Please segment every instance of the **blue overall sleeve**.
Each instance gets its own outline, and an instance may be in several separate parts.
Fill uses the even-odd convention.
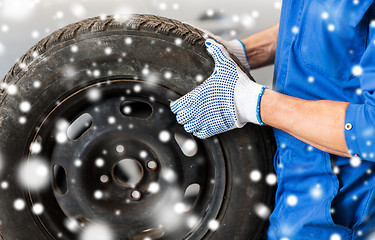
[[[375,98],[375,38],[374,34],[375,30],[374,22],[371,22],[369,26],[368,45],[361,59],[359,66],[355,66],[355,72],[360,81],[360,89],[357,90],[357,94],[361,94],[364,99],[364,103],[360,104],[355,104],[353,103],[349,105],[346,111],[345,124],[345,138],[348,149],[353,156],[358,156],[363,159],[373,161],[375,161]]]

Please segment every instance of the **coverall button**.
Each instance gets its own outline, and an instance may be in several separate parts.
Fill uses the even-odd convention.
[[[352,128],[352,124],[350,123],[346,123],[345,126],[346,131],[347,130],[351,130]]]

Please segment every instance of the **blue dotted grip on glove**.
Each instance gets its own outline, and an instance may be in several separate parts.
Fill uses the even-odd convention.
[[[171,103],[171,109],[173,113],[177,114],[176,118],[178,123],[184,125],[185,130],[197,137],[203,139],[230,130],[234,127],[237,120],[234,102],[234,91],[239,77],[236,63],[230,57],[224,48],[213,40],[210,39],[206,41],[206,47],[208,51],[212,56],[215,62],[215,69],[213,74],[199,86],[184,96]]]

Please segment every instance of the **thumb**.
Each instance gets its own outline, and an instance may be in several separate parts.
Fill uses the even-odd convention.
[[[225,46],[223,46],[212,39],[209,39],[205,41],[206,48],[213,58],[216,66],[218,63],[222,64],[228,59],[227,55],[229,55],[224,47]]]

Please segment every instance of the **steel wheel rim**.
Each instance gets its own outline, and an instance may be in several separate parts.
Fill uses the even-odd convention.
[[[199,147],[199,151],[205,151],[206,157],[205,161],[206,167],[210,166],[211,170],[205,169],[206,173],[210,173],[206,179],[209,179],[209,183],[205,182],[205,186],[201,183],[201,190],[196,200],[196,204],[193,209],[194,210],[198,209],[196,205],[200,203],[209,203],[204,206],[201,206],[199,214],[193,215],[199,219],[192,228],[188,227],[180,228],[184,231],[171,231],[163,230],[165,236],[159,236],[174,239],[179,239],[183,238],[188,239],[192,239],[203,238],[210,230],[214,230],[209,222],[218,218],[218,214],[222,208],[222,200],[224,196],[226,176],[225,169],[225,162],[218,138],[212,138],[198,143]],[[118,91],[115,95],[118,97],[125,96],[125,99],[116,100],[119,103],[128,100],[144,101],[147,103],[151,96],[155,99],[152,104],[153,111],[164,104],[164,108],[159,108],[166,110],[169,104],[168,99],[175,99],[179,96],[174,92],[156,84],[137,80],[125,79],[120,79],[118,80],[113,80],[96,83],[86,87],[77,90],[64,99],[59,103],[52,110],[43,121],[33,139],[32,144],[36,142],[43,132],[50,132],[51,129],[46,130],[43,128],[49,124],[51,125],[50,119],[64,112],[62,106],[67,107],[71,106],[72,100],[77,101],[90,90],[96,88],[100,88],[105,95],[110,91],[114,90],[113,86],[115,86],[119,89],[132,89],[132,91],[119,94]],[[151,180],[160,179],[160,169],[164,169],[167,164],[171,164],[171,162],[160,160],[155,152],[163,148],[159,143],[154,146],[143,146],[142,150],[148,147],[146,154],[152,158],[138,159],[139,157],[135,159],[142,166],[142,170],[147,173],[140,181],[143,183],[149,183]],[[74,236],[77,234],[66,228],[66,222],[60,221],[57,223],[51,224],[51,213],[46,210],[44,214],[35,216],[42,229],[47,232],[50,237],[55,238],[61,238]],[[83,227],[92,221],[97,220],[87,216],[88,209],[79,215],[78,213],[71,210],[72,206],[68,206],[61,196],[56,195],[56,189],[53,175],[51,187],[47,193],[51,194],[52,192],[60,211],[58,215],[60,220],[60,218],[67,219],[67,217],[76,219]],[[116,232],[123,239],[137,239],[146,236],[152,239],[160,239],[155,234],[148,231],[151,229],[156,229],[161,226],[157,223],[155,227],[147,228],[145,227],[137,229],[130,233]],[[27,194],[31,204],[38,202],[43,204],[52,202],[54,198],[44,196],[47,194],[35,193],[28,190]],[[63,147],[64,144],[57,144],[51,149],[45,148],[49,151],[45,151],[42,154],[52,155],[51,162],[52,167],[61,164],[59,161],[55,161],[56,149],[61,148],[66,151]],[[87,152],[90,153],[99,145],[105,144],[107,146],[111,146],[109,139],[116,139],[116,136],[110,135],[112,137],[106,137],[100,140],[99,143],[89,144]],[[104,97],[99,100],[101,101],[92,102],[88,108],[94,109],[94,105],[108,106],[108,103],[113,103],[115,96],[112,95],[111,99]],[[74,174],[69,167],[62,166],[66,172],[67,178],[71,179],[71,176],[79,176],[80,172],[78,169]],[[155,159],[159,166],[155,170],[147,169],[148,162]],[[125,203],[127,208],[129,207],[129,203],[135,205],[150,197],[142,194],[141,198],[138,200]],[[167,144],[163,143],[165,145],[172,145],[173,150],[180,146],[176,142],[175,138],[171,137]],[[112,166],[111,173],[106,175],[111,179],[114,179],[113,168],[114,164],[107,164]],[[124,189],[131,191],[141,189],[140,193],[144,193],[144,188],[133,188]],[[42,143],[47,146],[52,146],[53,145],[48,139]],[[80,156],[80,158],[91,159],[91,157],[86,157],[84,150]],[[125,151],[131,144],[125,141],[126,145],[123,141],[121,144],[125,145]],[[141,86],[141,92],[134,91],[136,86]],[[111,211],[115,218],[120,218],[123,216],[115,216],[117,211]],[[114,132],[114,129],[111,130],[105,129],[103,124],[103,131]],[[118,220],[112,220],[116,223],[110,225],[119,225]],[[134,141],[136,134],[133,134],[130,139]],[[137,119],[137,124],[141,124],[143,120]],[[132,152],[128,157],[134,158],[134,152]],[[122,159],[116,158],[111,160],[117,162]],[[175,122],[174,131],[179,127]],[[29,162],[33,156],[29,152]],[[87,149],[84,147],[80,146],[76,149]],[[73,116],[67,118],[72,122]],[[104,133],[100,132],[98,136],[103,136]],[[132,195],[126,192],[125,196],[130,196]],[[76,116],[77,112],[72,113],[72,115]],[[79,104],[79,106],[84,106],[87,104]],[[92,160],[89,160],[90,164],[93,165]],[[89,114],[95,115],[90,110]],[[88,181],[86,184],[92,183],[92,181]],[[79,210],[85,210],[82,206]],[[115,122],[119,121],[120,115]],[[95,127],[96,121],[94,121],[93,126]],[[144,143],[145,139],[139,141]],[[178,183],[181,179],[179,177],[177,181]],[[78,182],[82,182],[80,180],[74,179]],[[163,146],[166,150],[169,147]],[[85,196],[91,195],[88,192]],[[175,161],[173,165],[178,165]],[[173,172],[177,172],[181,173],[181,170]],[[167,193],[162,191],[158,193]],[[117,112],[118,114],[122,114],[121,112]],[[94,115],[92,119],[96,119]],[[121,131],[124,129],[116,129]],[[166,196],[170,196],[169,192]],[[68,186],[68,191],[71,189]],[[187,217],[184,217],[186,222]],[[124,221],[129,223],[129,220]],[[165,228],[165,225],[160,228]],[[89,133],[88,131],[83,134]],[[152,173],[155,173],[153,177]],[[109,185],[107,182],[105,185]],[[137,143],[141,146],[142,144]]]

